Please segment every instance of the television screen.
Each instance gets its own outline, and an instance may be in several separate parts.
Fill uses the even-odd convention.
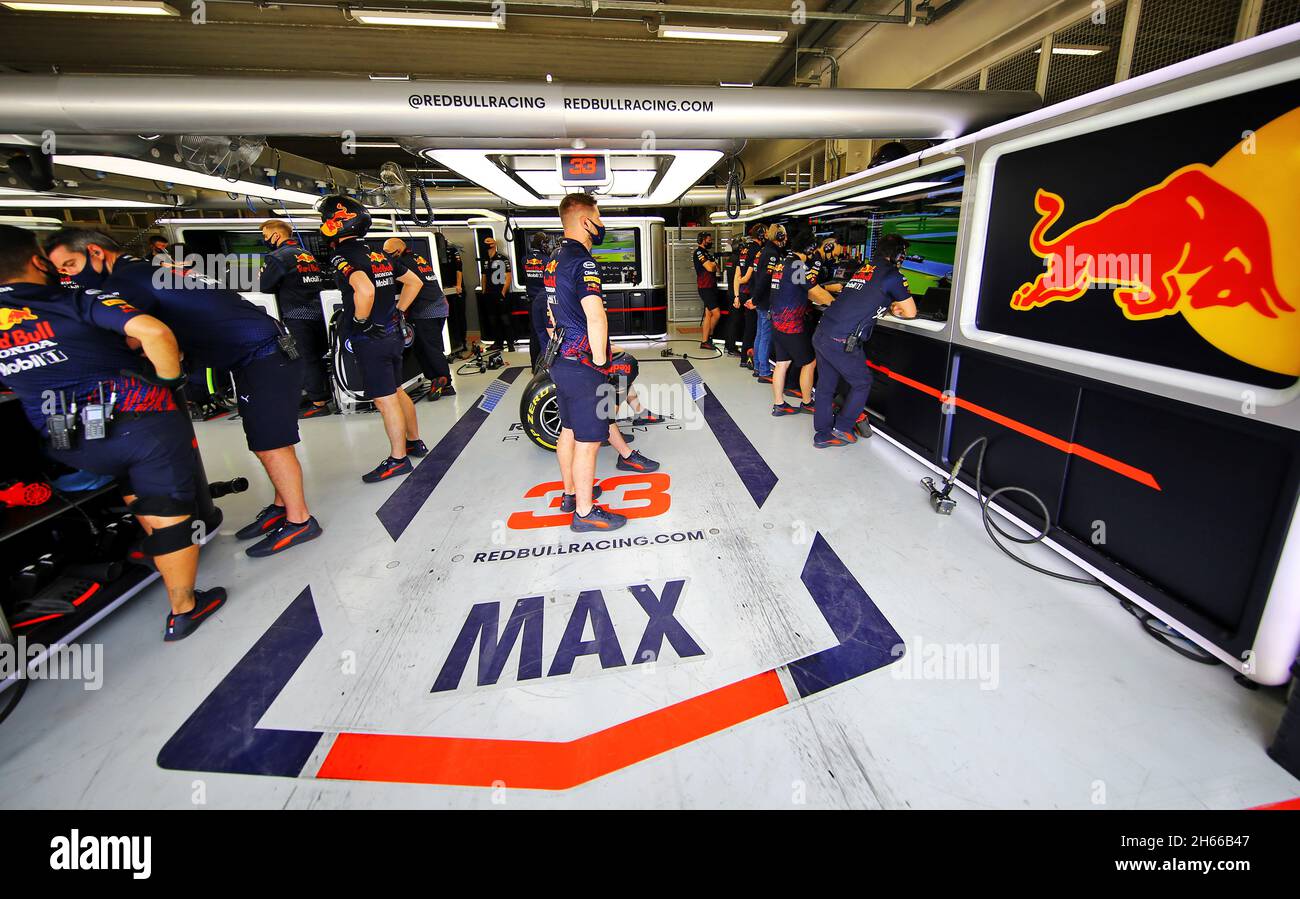
[[[604,241],[600,245],[591,247],[592,255],[596,262],[603,264],[610,263],[636,263],[638,259],[637,236],[636,231],[632,229],[611,229],[606,232]]]
[[[958,215],[954,212],[903,214],[884,217],[878,221],[877,238],[892,233],[901,235],[909,242],[908,255],[901,268],[908,280],[909,288],[913,296],[921,297],[933,286],[950,286],[955,259]]]

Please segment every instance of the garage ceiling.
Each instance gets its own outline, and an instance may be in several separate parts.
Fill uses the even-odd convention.
[[[811,18],[796,26],[789,17],[801,0],[670,0],[662,13],[611,8],[597,0],[557,0],[554,6],[534,0],[502,0],[506,19],[504,31],[366,25],[353,21],[345,6],[491,15],[493,0],[352,0],[351,4],[316,0],[205,0],[167,0],[180,16],[156,17],[16,12],[0,6],[0,71],[15,73],[348,76],[403,74],[418,79],[558,80],[562,82],[648,84],[791,83],[787,72],[798,48],[846,42],[868,25]],[[316,138],[274,138],[273,147],[337,168],[373,174],[384,160],[396,159],[409,166],[422,164],[393,148],[364,148],[345,154],[337,140]],[[660,38],[652,30],[661,20],[670,24],[788,31],[784,43],[719,42]],[[901,0],[807,0],[804,8],[811,14],[896,15],[904,10]],[[450,172],[428,170],[423,176],[442,179],[438,187],[462,185]],[[738,13],[754,9],[772,10],[772,18]],[[687,7],[709,7],[709,14],[681,12]]]
[[[782,44],[700,41],[659,38],[646,25],[659,17],[635,11],[600,9],[596,16],[571,5],[550,7],[504,3],[506,26],[502,31],[364,25],[349,21],[340,4],[309,0],[313,5],[257,5],[250,0],[207,0],[205,24],[192,24],[186,0],[172,1],[182,16],[169,18],[20,13],[0,8],[0,59],[12,71],[83,73],[249,73],[338,74],[409,73],[416,77],[460,79],[540,79],[550,74],[559,81],[716,84],[720,82],[755,82],[798,42],[799,32],[816,25],[795,26],[788,21],[791,3],[780,0],[675,0],[670,8],[693,6],[772,9],[784,18],[665,14],[666,21],[702,26],[788,30],[792,35]],[[492,3],[370,1],[365,5],[483,15],[492,14]],[[853,12],[889,12],[897,3],[857,0]],[[823,11],[828,0],[808,0],[808,11]]]

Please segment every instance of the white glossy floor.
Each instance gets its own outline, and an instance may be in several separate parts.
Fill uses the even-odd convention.
[[[1158,645],[1102,590],[1049,580],[1013,563],[990,545],[969,497],[950,519],[932,514],[917,483],[923,467],[880,437],[832,452],[813,449],[809,417],[770,418],[770,395],[729,359],[694,363],[713,404],[726,410],[777,479],[760,504],[724,451],[726,427],[685,407],[686,421],[637,432],[634,447],[663,462],[661,480],[608,484],[612,502],[663,510],[631,522],[617,537],[647,537],[642,545],[600,548],[560,527],[523,527],[550,499],[523,494],[557,476],[554,459],[514,430],[524,373],[490,413],[472,411],[499,372],[457,378],[458,398],[418,405],[424,439],[432,448],[460,419],[460,436],[480,425],[427,498],[408,486],[383,522],[375,513],[402,484],[362,485],[358,477],[386,453],[379,418],[362,414],[305,422],[300,453],[323,538],[270,560],[248,560],[232,533],[270,499],[235,421],[198,426],[210,477],[248,476],[254,487],[222,502],[227,530],[206,547],[199,583],[226,585],[232,598],[219,616],[182,644],[163,645],[164,591],[155,584],[87,635],[106,651],[103,689],[86,692],[78,682],[37,682],[0,732],[0,807],[429,807],[1242,808],[1300,796],[1300,784],[1263,754],[1283,711],[1276,697],[1237,686],[1226,668],[1195,665]],[[515,601],[539,596],[541,669],[519,670],[523,656],[536,660],[534,613],[495,678],[480,666],[482,642],[465,640],[464,674],[447,690],[447,661],[475,604],[499,603],[498,638],[507,643]],[[682,379],[671,363],[643,364],[641,383],[681,391]],[[934,664],[932,652],[970,650],[965,676]],[[520,559],[489,556],[550,545],[570,551]],[[862,652],[827,656],[852,631]],[[598,477],[615,478],[613,452],[603,450]],[[1062,568],[1055,554],[1035,548],[1033,561]],[[908,651],[899,659],[882,640],[892,632]]]

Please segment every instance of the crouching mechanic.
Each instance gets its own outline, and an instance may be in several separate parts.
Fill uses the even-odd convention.
[[[49,259],[81,286],[121,293],[133,306],[162,320],[175,334],[189,363],[230,371],[235,381],[238,408],[249,449],[256,455],[266,471],[275,491],[272,504],[262,510],[253,522],[236,532],[238,539],[262,538],[245,551],[251,557],[266,557],[317,538],[324,532],[309,512],[304,493],[301,468],[294,447],[299,442],[298,415],[303,360],[283,325],[235,292],[166,263],[157,266],[121,252],[115,241],[99,232],[65,228],[44,239]]]
[[[303,361],[304,391],[310,405],[301,412],[300,418],[320,417],[332,413],[328,403],[330,378],[329,371],[329,344],[321,299],[323,280],[320,264],[313,254],[300,245],[289,222],[272,218],[261,225],[262,242],[270,250],[259,276],[258,291],[275,295],[280,319],[294,338]]]
[[[823,313],[813,340],[817,361],[817,406],[814,415],[814,444],[818,449],[856,443],[855,426],[863,415],[872,382],[872,375],[866,363],[864,345],[869,338],[876,319],[886,311],[900,318],[916,318],[917,311],[906,281],[898,267],[906,253],[906,241],[894,233],[880,238],[872,264],[864,266],[856,272]],[[848,395],[833,422],[832,400],[842,381],[848,386]],[[870,424],[862,420],[864,436],[871,436]]]
[[[384,253],[388,255],[399,278],[406,271],[414,272],[423,285],[408,307],[398,306],[414,330],[414,347],[424,373],[432,385],[428,398],[434,402],[445,396],[456,395],[451,380],[447,357],[443,349],[443,332],[449,311],[449,304],[431,261],[414,252],[401,238],[391,238],[383,244]]]
[[[417,274],[407,269],[395,278],[393,262],[382,253],[373,251],[361,238],[368,232],[372,218],[363,204],[350,197],[337,195],[324,198],[320,204],[321,232],[335,253],[330,263],[343,298],[343,331],[358,362],[366,395],[379,409],[390,445],[390,455],[375,468],[361,477],[364,483],[376,483],[407,474],[414,469],[408,456],[423,457],[429,450],[419,438],[417,413],[409,396],[401,388],[403,346],[397,308],[409,306],[425,284]],[[399,298],[395,285],[397,280],[404,284]]]
[[[141,546],[154,561],[168,592],[171,607],[163,637],[170,642],[187,637],[226,602],[224,588],[194,589],[200,547],[194,523],[195,471],[190,428],[171,390],[184,382],[178,345],[172,331],[158,319],[134,309],[121,295],[61,287],[59,269],[41,253],[34,234],[5,224],[0,231],[0,378],[16,394],[28,419],[46,441],[46,451],[53,459],[74,468],[122,479],[127,487],[124,497],[147,534]],[[125,337],[139,343],[144,360],[129,349]],[[76,427],[65,428],[62,413],[67,412]]]

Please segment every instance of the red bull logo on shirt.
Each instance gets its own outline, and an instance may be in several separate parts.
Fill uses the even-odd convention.
[[[1282,374],[1300,375],[1300,262],[1282,244],[1300,222],[1300,179],[1291,160],[1300,149],[1300,112],[1299,108],[1274,119],[1211,166],[1198,163],[1180,167],[1160,182],[1109,208],[1092,219],[1072,225],[1054,237],[1048,235],[1064,216],[1066,200],[1048,189],[1038,189],[1034,203],[1040,217],[1029,237],[1030,250],[1045,261],[1045,271],[1013,292],[1010,303],[1016,311],[1031,311],[1056,302],[1072,302],[1084,297],[1091,287],[1107,287],[1124,316],[1133,322],[1180,314],[1208,343],[1246,363]]]
[[[23,322],[37,320],[38,316],[27,307],[20,308],[4,307],[0,309],[0,330],[7,331]]]

